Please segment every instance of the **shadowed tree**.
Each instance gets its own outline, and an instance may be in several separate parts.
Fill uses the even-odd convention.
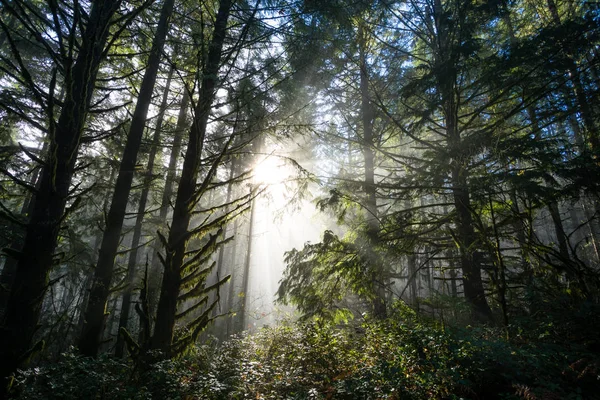
[[[151,147],[146,169],[143,179],[142,186],[131,244],[131,248],[128,259],[127,273],[125,279],[127,286],[122,297],[121,310],[119,318],[119,330],[128,328],[130,316],[131,301],[136,275],[136,269],[138,261],[138,252],[143,245],[140,244],[144,219],[146,215],[146,208],[151,188],[152,181],[154,177],[153,171],[156,157],[159,150],[160,139],[163,127],[164,114],[168,105],[168,99],[173,71],[173,66],[171,65],[168,72],[158,115],[154,134],[152,138]],[[115,354],[118,357],[122,357],[124,353],[124,344],[123,336],[119,335],[117,339]]]
[[[194,110],[194,119],[190,130],[188,145],[186,152],[174,207],[172,224],[166,242],[166,256],[164,260],[164,272],[160,297],[158,304],[155,327],[151,342],[151,348],[162,352],[167,355],[171,354],[180,286],[182,282],[182,269],[186,252],[186,246],[190,238],[189,225],[193,209],[197,201],[197,180],[200,169],[200,164],[208,121],[217,88],[218,73],[220,68],[226,34],[227,25],[232,5],[232,0],[221,0],[215,19],[213,32],[200,88],[200,94],[198,102]]]
[[[98,351],[105,322],[106,302],[109,296],[115,261],[132,183],[138,153],[146,124],[148,110],[152,97],[162,54],[174,5],[174,0],[165,0],[162,7],[160,17],[148,59],[145,71],[122,158],[116,184],[107,218],[98,260],[94,274],[94,278],[85,315],[85,323],[79,343],[79,349],[83,355],[95,356]]]
[[[75,7],[71,28],[71,36],[68,40],[68,49],[63,49],[67,55],[63,61],[65,95],[58,121],[53,118],[53,91],[51,87],[48,105],[50,122],[48,128],[49,151],[42,168],[39,187],[31,206],[31,214],[27,225],[22,249],[18,255],[17,272],[12,286],[4,319],[0,332],[1,356],[0,378],[2,382],[1,394],[6,387],[5,379],[27,360],[29,356],[39,345],[32,346],[33,337],[37,330],[42,300],[49,283],[48,279],[61,223],[65,217],[65,207],[71,194],[70,188],[83,130],[93,94],[99,67],[106,54],[105,48],[110,32],[111,20],[121,5],[121,0],[108,0],[94,3],[84,19],[79,6]],[[84,27],[76,54],[74,44],[77,40],[76,31],[80,26]],[[14,41],[11,45],[15,58],[19,57]],[[27,71],[23,68],[22,73],[27,78]]]

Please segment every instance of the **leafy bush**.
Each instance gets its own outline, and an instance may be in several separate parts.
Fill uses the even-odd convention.
[[[22,371],[17,377],[16,388],[19,393],[19,399],[63,399],[67,400],[74,399],[143,399],[150,398],[147,387],[128,385],[128,379],[131,375],[131,371],[128,365],[117,360],[104,356],[95,359],[82,357],[70,352],[63,355],[58,363]]]
[[[191,375],[195,375],[201,370],[197,368],[189,368],[189,359],[160,361],[151,365],[142,372],[130,363],[103,355],[95,359],[78,355],[73,350],[62,355],[59,362],[19,372],[16,378],[13,393],[14,398],[21,400],[59,399],[63,400],[88,399],[126,400],[157,399],[173,400],[182,399],[192,390],[189,384]]]

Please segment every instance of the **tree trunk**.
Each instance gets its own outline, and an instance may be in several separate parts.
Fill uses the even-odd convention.
[[[213,283],[219,282],[222,277],[226,275],[225,254],[226,246],[224,245],[219,248],[217,259],[216,271],[216,276]],[[232,158],[231,163],[226,195],[226,204],[230,204],[233,192],[233,181],[236,175],[238,162],[236,158]],[[220,320],[215,321],[215,331],[218,338],[225,340],[227,336],[227,321],[224,321]],[[228,307],[229,301],[228,295],[231,291],[227,290],[226,294],[222,299],[219,295],[219,303],[217,307],[218,312],[221,313],[223,308],[227,309],[229,311]],[[229,229],[225,225],[223,228],[223,237],[227,239]],[[230,287],[234,286],[232,278],[229,283]],[[229,213],[229,206],[225,209],[225,213]],[[230,274],[233,278],[233,271],[229,270]]]
[[[233,245],[231,251],[231,273],[232,279],[230,283],[227,300],[227,309],[230,310],[234,309],[234,302],[236,291],[236,284],[238,279],[236,279],[238,275],[235,270],[236,269],[237,255],[237,247],[238,241],[234,239]],[[235,319],[232,317],[227,320],[227,336],[237,333],[235,323]],[[237,218],[234,222],[233,231],[233,236],[237,238],[239,227],[239,221]]]
[[[506,267],[502,253],[501,240],[494,210],[493,198],[489,194],[488,198],[490,209],[491,224],[492,224],[494,239],[493,247],[495,255],[497,268],[496,271],[498,275],[496,281],[498,292],[498,300],[500,304],[502,313],[503,323],[508,336],[508,328],[509,322],[508,313],[507,292],[508,288],[506,276]]]
[[[458,55],[451,40],[449,21],[447,20],[440,0],[435,0],[433,14],[437,30],[437,40],[434,45],[435,57],[435,62],[438,67],[437,80],[442,102],[442,110],[444,118],[448,149],[452,157],[450,163],[450,178],[451,188],[456,214],[456,234],[460,255],[463,278],[464,294],[467,301],[473,308],[473,316],[479,321],[490,321],[493,317],[485,296],[481,274],[480,262],[476,248],[476,238],[471,211],[470,193],[468,183],[468,156],[465,151],[459,127],[459,107],[456,97],[456,88]]]
[[[364,160],[364,189],[366,197],[365,203],[367,226],[367,257],[371,278],[373,315],[378,318],[385,318],[387,313],[385,299],[385,279],[382,260],[376,250],[379,240],[379,226],[375,180],[374,151],[375,144],[373,127],[374,113],[369,94],[369,83],[368,68],[366,60],[366,34],[362,23],[359,27],[359,54],[361,106],[362,129],[363,133],[362,148]]]
[[[596,262],[600,262],[600,241],[598,237],[598,231],[599,233],[597,216],[594,215],[591,211],[589,205],[586,204],[586,199],[584,198],[580,200],[583,212],[585,217],[586,223],[591,240],[593,248],[594,253],[596,258]]]
[[[113,275],[114,263],[117,252],[132,183],[138,151],[142,140],[149,106],[150,105],[171,15],[173,10],[174,0],[165,0],[162,7],[159,21],[152,45],[136,106],[134,112],[121,163],[104,233],[87,310],[83,332],[79,342],[79,349],[83,355],[96,356],[98,351],[105,320],[105,310]]]
[[[104,55],[104,49],[109,33],[108,25],[120,4],[121,0],[104,0],[93,4],[81,42],[78,55],[70,72],[65,78],[66,95],[60,116],[54,130],[52,125],[49,133],[50,143],[49,155],[41,174],[40,187],[32,204],[32,213],[27,227],[23,246],[18,262],[16,275],[10,294],[3,327],[0,332],[0,343],[3,343],[0,353],[1,364],[0,371],[0,380],[3,381],[27,360],[38,324],[43,297],[48,285],[48,278],[52,263],[60,226],[63,219],[83,128],[89,108],[98,70]],[[0,398],[4,396],[5,385],[2,381],[0,392]]]
[[[88,270],[84,271],[85,277],[83,288],[82,298],[79,309],[79,316],[76,331],[76,340],[78,340],[82,333],[85,321],[85,311],[87,308],[94,273],[92,264]],[[116,169],[111,167],[109,177],[106,183],[106,189],[103,194],[103,200],[102,209],[103,213],[107,209],[108,205],[110,192],[114,184]],[[102,239],[102,231],[99,230],[94,239],[94,242],[92,248],[92,254],[96,255],[98,253]]]
[[[475,249],[476,239],[471,212],[470,198],[466,175],[466,165],[460,162],[454,162],[452,169],[452,191],[456,213],[457,236],[463,277],[464,294],[467,301],[474,309],[474,314],[475,318],[481,321],[488,321],[492,319],[492,314],[486,299],[482,280],[480,262],[477,251]],[[451,146],[458,149],[459,147]]]
[[[177,168],[177,162],[179,158],[184,130],[186,129],[188,122],[187,116],[190,97],[188,91],[184,89],[173,140],[165,184],[160,207],[158,223],[160,227],[166,222],[168,213],[170,208],[174,190],[173,189],[176,182]],[[162,276],[160,261],[157,254],[160,250],[160,240],[155,240],[148,282],[148,299],[150,316],[154,316],[158,299],[159,290]]]
[[[5,262],[0,273],[0,322],[3,321],[10,291],[15,278],[18,260],[14,257],[7,254],[5,257]],[[18,252],[22,246],[23,227],[15,225],[11,232],[12,238],[11,249]],[[30,193],[25,199],[20,211],[20,215],[24,217],[31,214],[33,210],[31,206],[35,197],[34,193]],[[40,174],[40,169],[38,166],[35,170],[30,180],[30,184],[38,190],[40,189],[40,180],[38,179]],[[48,143],[45,141],[40,153],[44,158],[47,151]]]
[[[183,168],[174,208],[172,225],[168,236],[163,278],[157,312],[155,331],[151,341],[151,349],[162,351],[166,356],[170,355],[176,316],[178,296],[180,288],[181,276],[181,268],[185,256],[189,225],[196,192],[196,183],[198,176],[203,146],[208,120],[215,94],[227,24],[233,0],[221,0],[216,18],[212,40],[209,49],[206,67],[203,76],[199,98],[194,115],[194,121],[191,127],[188,146],[184,160]]]
[[[548,209],[550,213],[552,219],[556,237],[559,247],[559,253],[561,258],[561,262],[568,264],[571,258],[570,255],[568,242],[568,238],[564,229],[564,227],[558,204],[558,203],[554,201],[548,204]]]
[[[119,331],[123,328],[127,331],[130,314],[131,300],[135,278],[138,255],[142,233],[142,227],[146,209],[147,202],[153,178],[153,173],[155,160],[158,150],[164,117],[165,112],[168,105],[168,97],[173,71],[173,67],[171,64],[167,77],[155,130],[144,179],[138,207],[136,219],[129,256],[127,274],[126,278],[127,286],[122,298],[121,312],[119,322]],[[122,359],[124,352],[124,340],[123,335],[118,333],[117,341],[115,351],[115,356]]]
[[[248,328],[249,324],[248,312],[249,310],[250,274],[251,270],[250,271],[252,252],[253,238],[256,209],[256,201],[253,199],[251,207],[251,214],[249,223],[247,247],[245,257],[243,273],[243,283],[242,281],[243,299],[240,309],[239,324],[236,332],[241,332]]]
[[[408,276],[408,280],[407,284],[410,288],[410,304],[418,310],[419,293],[418,288],[418,275],[417,262],[416,247],[411,255],[410,253],[407,258]]]

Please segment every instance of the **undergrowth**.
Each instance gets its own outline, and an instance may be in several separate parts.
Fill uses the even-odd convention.
[[[195,347],[181,359],[157,363],[141,372],[125,362],[103,357],[94,360],[77,356],[72,352],[65,354],[60,362],[24,371],[18,376],[15,397],[19,399],[350,399],[589,399],[600,398],[600,364],[598,353],[597,307],[588,305],[573,312],[567,322],[564,314],[543,313],[518,320],[509,329],[509,339],[506,329],[479,327],[443,327],[434,321],[421,321],[406,308],[397,310],[395,315],[382,322],[367,321],[340,326],[317,320],[302,324],[285,323],[273,328],[265,328],[252,335],[236,337],[222,344],[211,342]]]

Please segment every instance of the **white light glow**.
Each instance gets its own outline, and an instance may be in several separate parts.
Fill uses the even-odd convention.
[[[268,156],[257,163],[254,168],[253,173],[253,179],[256,184],[275,185],[283,183],[290,178],[291,172],[289,168],[285,163],[285,160],[275,156]]]

